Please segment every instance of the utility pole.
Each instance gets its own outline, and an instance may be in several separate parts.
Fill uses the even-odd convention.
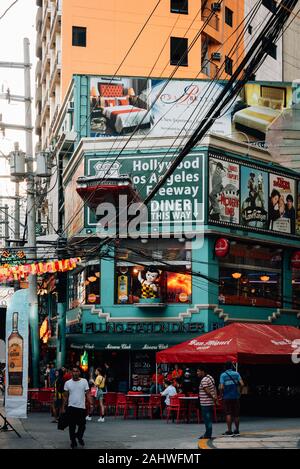
[[[6,205],[0,207],[1,212],[3,212],[0,214],[4,213],[4,219],[1,215],[0,223],[0,224],[4,224],[4,236],[0,238],[4,239],[5,247],[9,246],[8,245],[9,235],[9,211],[8,213],[9,208],[7,204],[4,204]]]
[[[32,259],[36,259],[36,218],[35,195],[35,187],[33,161],[32,121],[31,99],[30,56],[29,39],[24,37],[24,74],[25,96],[25,110],[26,144],[27,178],[27,212],[28,234],[28,242],[27,244],[30,249]],[[39,330],[38,309],[37,286],[37,279],[35,275],[29,275],[29,319],[31,339],[33,387],[39,387]]]
[[[15,68],[24,70],[24,83],[25,93],[24,98],[17,96],[9,96],[10,100],[15,100],[20,102],[25,101],[25,126],[10,124],[4,124],[2,121],[2,116],[0,116],[0,130],[5,128],[25,131],[26,135],[26,152],[27,172],[26,176],[27,182],[27,216],[28,236],[27,245],[32,259],[36,259],[36,231],[35,183],[33,163],[32,120],[32,115],[31,106],[32,100],[31,96],[30,59],[29,39],[25,37],[23,42],[24,58],[24,63],[8,62],[0,62],[0,68]],[[32,376],[33,380],[32,384],[34,388],[39,386],[39,330],[38,311],[37,288],[37,280],[35,275],[30,275],[28,279],[29,286],[28,291],[29,313],[30,334],[31,340]],[[5,95],[1,94],[0,98],[5,98]]]

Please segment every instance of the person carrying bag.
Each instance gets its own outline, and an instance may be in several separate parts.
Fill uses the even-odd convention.
[[[104,394],[105,383],[106,379],[103,372],[101,368],[97,368],[96,371],[95,387],[97,388],[97,393],[95,398],[99,401],[100,416],[98,420],[98,422],[104,422],[104,411],[105,411],[103,402]]]

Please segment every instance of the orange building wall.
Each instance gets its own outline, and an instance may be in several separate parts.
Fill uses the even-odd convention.
[[[169,65],[170,59],[170,43],[169,36],[182,37],[187,37],[190,44],[202,26],[201,15],[201,0],[189,0],[189,15],[170,13],[170,0],[162,0],[158,7],[128,56],[123,65],[119,68],[121,63],[145,22],[157,3],[157,0],[111,0],[107,2],[96,0],[64,0],[62,8],[62,99],[71,81],[73,74],[108,75],[136,76],[169,77],[175,67]],[[200,37],[189,53],[188,59],[189,67],[179,67],[173,78],[181,79],[206,78],[200,73],[201,65],[201,42]],[[87,47],[72,47],[72,26],[83,26],[87,28]],[[238,16],[242,17],[243,13],[242,2],[235,0],[227,0],[226,4],[233,10],[237,10],[237,4],[239,4]],[[220,22],[222,30],[218,33],[211,31],[222,43],[224,35],[223,26],[224,22],[222,18]],[[224,46],[224,55],[230,49],[235,37]]]

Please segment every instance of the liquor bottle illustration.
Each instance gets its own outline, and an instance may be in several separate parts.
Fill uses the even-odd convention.
[[[12,318],[12,331],[8,339],[8,387],[7,394],[13,396],[21,396],[23,393],[23,388],[22,384],[23,376],[23,337],[19,334],[18,329],[18,312],[14,312]]]

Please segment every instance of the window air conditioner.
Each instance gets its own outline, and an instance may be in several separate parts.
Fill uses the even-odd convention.
[[[221,59],[221,53],[217,52],[215,52],[211,54],[211,59],[216,61],[220,61]]]
[[[221,3],[212,3],[211,6],[211,10],[215,12],[220,11],[221,11]]]

